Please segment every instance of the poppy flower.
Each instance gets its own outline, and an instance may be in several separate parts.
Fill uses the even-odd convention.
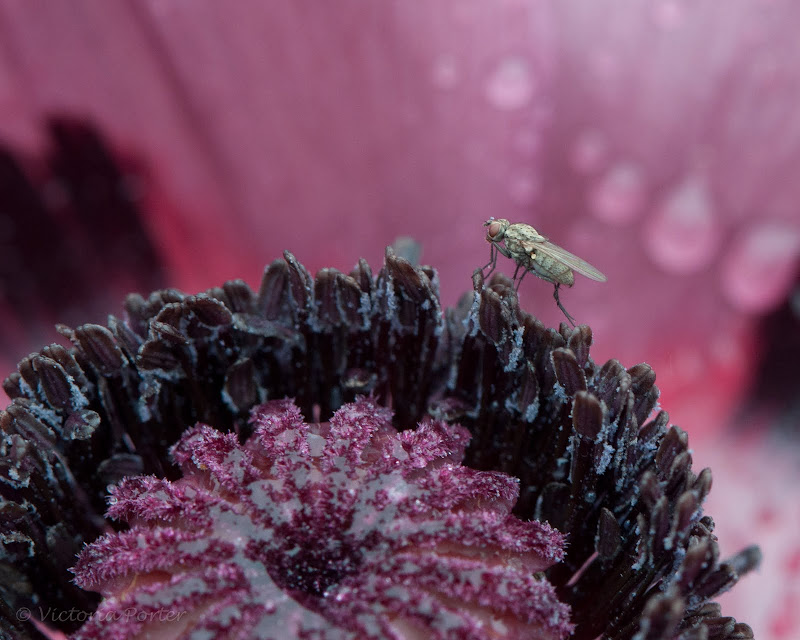
[[[600,366],[588,355],[593,336],[589,327],[549,329],[519,308],[511,280],[497,275],[487,284],[476,271],[473,292],[442,314],[435,270],[412,265],[389,250],[377,278],[363,260],[349,276],[328,268],[313,278],[290,253],[267,268],[258,294],[239,280],[191,297],[171,289],[127,298],[125,318],[60,331],[74,344],[70,349],[53,345],[25,359],[3,387],[14,401],[1,416],[8,558],[3,568],[16,588],[4,594],[9,610],[41,603],[67,611],[77,602],[93,611],[94,598],[70,582],[68,558],[88,542],[74,569],[79,586],[98,590],[106,597],[85,629],[62,625],[77,638],[132,637],[161,628],[168,638],[193,629],[226,637],[276,637],[286,630],[332,637],[453,637],[466,633],[477,638],[528,636],[594,638],[600,634],[622,638],[752,638],[750,627],[726,617],[711,601],[759,562],[759,550],[751,547],[720,563],[713,522],[700,507],[712,484],[709,470],[694,474],[686,434],[655,408],[659,393],[650,366],[623,367],[614,359]],[[112,524],[103,520],[106,487],[117,480],[107,513],[132,527],[97,539]],[[26,638],[32,630],[6,613],[5,631]],[[169,451],[184,473],[179,480],[169,462]],[[157,612],[186,619],[153,620]]]
[[[490,214],[526,222],[604,270],[610,280],[601,286],[577,286],[561,297],[578,320],[592,323],[595,359],[653,363],[672,419],[692,432],[696,454],[736,469],[755,463],[740,446],[724,457],[716,451],[757,374],[756,362],[770,332],[760,330],[763,315],[789,299],[798,255],[796,98],[797,8],[790,0],[733,0],[722,5],[674,0],[631,4],[619,0],[500,3],[441,2],[435,8],[388,2],[366,10],[359,1],[310,8],[291,3],[238,2],[221,13],[214,3],[77,4],[78,11],[15,2],[0,7],[4,34],[0,73],[7,90],[1,104],[0,133],[24,171],[0,169],[30,190],[11,211],[0,233],[3,249],[2,346],[7,372],[21,356],[55,339],[53,323],[100,322],[122,294],[170,285],[194,292],[235,276],[254,284],[263,262],[289,247],[314,271],[329,265],[346,270],[362,255],[375,264],[396,235],[412,235],[424,245],[426,261],[437,266],[445,303],[453,304],[469,273],[489,256],[480,225]],[[546,285],[529,278],[520,289],[522,305],[550,325],[561,320]],[[93,164],[104,141],[119,166],[115,175]],[[737,520],[742,509],[735,494],[718,514]],[[798,600],[783,588],[782,610],[791,611]],[[55,116],[50,142],[41,121]],[[754,534],[761,519],[742,516]],[[28,217],[43,201],[45,216]],[[764,582],[784,585],[777,573]]]

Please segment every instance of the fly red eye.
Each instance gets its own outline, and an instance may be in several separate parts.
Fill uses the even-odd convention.
[[[493,238],[500,232],[501,228],[501,224],[496,221],[489,224],[487,233],[489,237]]]

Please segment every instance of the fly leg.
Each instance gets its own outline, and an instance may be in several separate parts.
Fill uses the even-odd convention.
[[[497,257],[497,252],[496,245],[492,243],[490,247],[490,261],[480,269],[480,270],[485,280],[494,271],[496,267]],[[490,267],[489,271],[485,274],[482,272],[488,267]]]
[[[571,315],[566,311],[559,298],[559,291],[560,283],[555,283],[554,288],[554,297],[556,301],[558,306],[572,325],[574,327],[577,325]]]
[[[536,259],[536,253],[532,251],[527,255],[527,264],[523,267],[523,262],[519,259],[515,259],[517,267],[514,273],[514,281],[516,281],[516,286],[515,291],[519,292],[518,291],[520,285],[524,276],[528,273],[530,269],[534,267]],[[523,272],[518,281],[517,280],[517,273],[522,266]]]
[[[495,243],[491,243],[490,250],[490,261],[479,270],[482,272],[485,281],[488,277],[495,269],[496,267],[498,252],[508,258],[511,257],[507,249]],[[487,273],[483,274],[483,270],[488,267],[491,267]]]
[[[516,283],[515,292],[518,292],[519,287],[523,278],[528,272],[527,268],[523,269],[523,272],[517,281],[517,274],[519,270],[522,265],[518,263],[514,273],[513,279]]]

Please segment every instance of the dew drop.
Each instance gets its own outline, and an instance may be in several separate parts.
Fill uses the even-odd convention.
[[[739,235],[728,249],[722,264],[722,288],[728,300],[737,308],[747,313],[763,313],[777,307],[787,295],[795,279],[800,258],[800,229],[776,222],[764,223]]]
[[[516,110],[528,104],[533,96],[535,87],[533,78],[528,63],[522,58],[515,57],[506,59],[500,62],[492,73],[486,85],[486,96],[490,103],[499,109],[506,110]]]
[[[644,178],[640,169],[632,163],[626,162],[620,162],[608,170],[596,183],[589,196],[592,213],[599,219],[609,223],[621,224],[632,221],[641,211],[644,202],[645,192]]]
[[[459,72],[456,59],[453,55],[445,54],[437,57],[434,62],[431,71],[431,77],[434,84],[441,89],[451,89],[456,86],[459,80]]]
[[[589,174],[599,170],[605,162],[608,149],[608,145],[605,137],[601,132],[594,130],[588,130],[581,133],[574,142],[571,150],[570,159],[573,168],[580,173]]]
[[[524,206],[531,205],[539,194],[540,190],[540,183],[532,172],[527,172],[513,176],[510,183],[510,194],[513,201],[518,204]]]
[[[539,152],[541,145],[541,138],[539,132],[532,127],[527,127],[519,130],[514,137],[513,142],[515,150],[522,155],[528,157],[534,157]]]
[[[684,14],[684,7],[679,4],[676,0],[665,0],[656,3],[653,7],[653,20],[655,24],[663,29],[667,30],[676,28],[683,22]]]
[[[618,56],[606,50],[597,50],[589,58],[590,67],[597,78],[606,81],[611,81],[619,74],[620,68],[620,62]]]
[[[674,363],[678,373],[683,379],[688,381],[700,378],[705,368],[703,358],[695,350],[683,349],[676,354]]]
[[[746,359],[742,347],[732,335],[725,333],[717,333],[714,337],[710,345],[710,355],[717,363],[732,370],[740,364]]]
[[[711,195],[704,180],[696,176],[688,176],[684,181],[672,190],[657,208],[652,218],[645,227],[644,243],[653,262],[669,273],[682,274],[694,273],[709,265],[713,259],[721,239],[721,233]]]

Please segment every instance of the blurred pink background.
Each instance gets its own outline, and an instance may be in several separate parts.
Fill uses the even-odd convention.
[[[797,368],[767,358],[798,330],[797,304],[791,305],[800,252],[800,38],[800,5],[789,0],[540,0],[340,1],[82,0],[66,3],[2,0],[0,4],[0,143],[17,155],[46,202],[58,202],[59,186],[42,166],[52,144],[44,119],[64,116],[93,126],[121,160],[128,190],[153,253],[142,267],[114,268],[114,253],[94,252],[115,235],[117,217],[81,223],[54,205],[47,232],[20,233],[24,208],[1,209],[3,373],[31,349],[58,338],[51,324],[74,318],[97,321],[118,311],[125,292],[171,285],[194,293],[235,277],[257,286],[263,266],[289,249],[313,272],[326,265],[348,271],[361,256],[377,267],[396,236],[412,236],[424,246],[422,261],[439,269],[443,301],[451,305],[471,284],[471,272],[489,259],[482,223],[489,215],[527,223],[601,269],[609,278],[603,285],[581,278],[560,297],[571,314],[594,328],[594,359],[653,364],[671,419],[691,434],[698,469],[711,464],[716,482],[708,505],[727,555],[754,541],[762,545],[764,565],[726,597],[722,611],[752,625],[760,640],[800,638],[800,526],[798,427],[784,401],[799,389]],[[89,293],[76,300],[45,288],[28,288],[19,273],[52,268],[46,257],[55,250]],[[552,286],[529,276],[520,289],[522,306],[555,327],[563,318],[552,300]],[[32,255],[34,240],[41,259],[19,268],[19,254]],[[778,379],[784,395],[756,392],[770,387]]]

